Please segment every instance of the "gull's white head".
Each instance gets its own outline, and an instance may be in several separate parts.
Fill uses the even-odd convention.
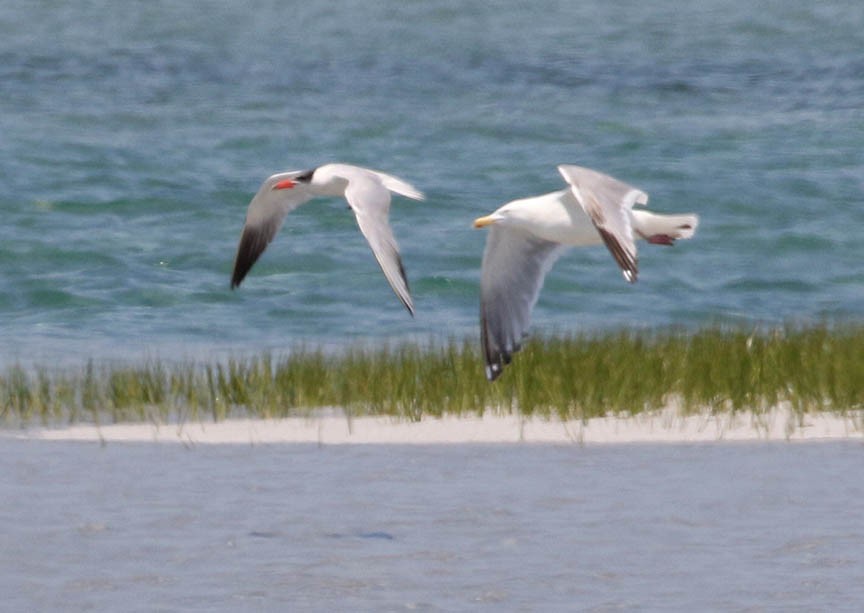
[[[523,225],[525,215],[521,208],[513,203],[508,203],[495,211],[489,215],[475,219],[473,223],[473,228],[481,228],[492,225],[515,226]]]

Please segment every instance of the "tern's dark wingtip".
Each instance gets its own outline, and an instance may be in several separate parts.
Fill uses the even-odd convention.
[[[243,280],[244,276],[237,275],[236,271],[232,278],[230,284],[230,289],[233,290],[239,287]]]
[[[409,313],[412,318],[415,318],[415,310],[412,301],[408,300],[397,294],[401,302],[406,309]]]

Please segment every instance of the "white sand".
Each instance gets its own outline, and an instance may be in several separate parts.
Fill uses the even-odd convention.
[[[145,424],[79,425],[61,428],[37,428],[2,432],[1,437],[34,440],[120,442],[154,442],[196,444],[257,444],[280,443],[352,444],[447,444],[470,443],[666,443],[732,441],[790,441],[850,439],[864,440],[864,411],[851,412],[844,417],[827,413],[806,415],[800,420],[789,409],[779,408],[765,414],[740,413],[715,416],[709,414],[682,417],[673,409],[632,417],[593,418],[585,422],[519,418],[515,416],[502,416],[426,418],[419,423],[383,417],[348,418],[332,410],[314,417],[260,420],[237,419],[220,422],[191,422],[180,424]]]

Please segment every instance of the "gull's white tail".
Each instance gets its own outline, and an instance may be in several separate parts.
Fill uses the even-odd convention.
[[[699,222],[698,216],[694,214],[672,215],[657,214],[642,210],[632,210],[633,228],[636,234],[649,241],[664,244],[670,244],[674,240],[691,238],[694,234]]]

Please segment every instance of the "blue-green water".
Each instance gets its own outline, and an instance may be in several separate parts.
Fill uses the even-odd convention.
[[[337,346],[352,339],[436,338],[477,333],[477,284],[485,234],[470,227],[471,220],[510,199],[560,189],[556,163],[576,163],[609,172],[649,192],[654,211],[697,212],[703,222],[695,239],[670,249],[642,245],[640,282],[628,287],[603,247],[571,252],[552,271],[534,314],[534,331],[594,330],[618,326],[861,319],[864,314],[861,230],[864,226],[864,13],[858,1],[706,1],[668,4],[633,2],[372,2],[120,3],[97,1],[4,3],[0,14],[0,358],[44,362],[93,358],[186,357],[287,348],[301,341]],[[428,194],[424,203],[395,199],[391,213],[418,312],[413,321],[393,296],[343,202],[318,200],[296,211],[239,291],[229,291],[229,274],[247,203],[267,174],[310,166],[338,160],[378,168],[407,179]]]

